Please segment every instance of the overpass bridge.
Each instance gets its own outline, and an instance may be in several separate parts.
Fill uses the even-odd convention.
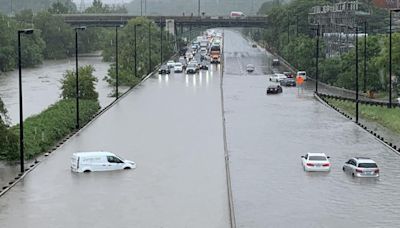
[[[149,16],[145,17],[151,20],[160,25],[165,26],[167,21],[173,21],[178,26],[201,26],[224,27],[267,27],[268,23],[267,16],[249,16],[241,18],[232,18],[228,16],[157,16]],[[65,22],[74,26],[115,26],[127,24],[128,20],[136,18],[141,16],[125,14],[64,14],[60,16],[62,16]]]

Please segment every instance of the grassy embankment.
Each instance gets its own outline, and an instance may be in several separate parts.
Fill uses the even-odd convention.
[[[395,108],[389,109],[384,106],[373,106],[371,105],[359,104],[360,117],[368,121],[375,122],[391,130],[396,133],[400,134],[400,108]],[[351,101],[346,101],[338,100],[330,98],[326,98],[326,101],[331,104],[350,115],[355,116],[355,103]]]
[[[49,150],[53,147],[62,139],[75,130],[76,118],[75,106],[76,104],[74,99],[65,99],[59,101],[37,115],[27,118],[24,122],[25,159],[31,159]],[[18,146],[20,141],[16,140],[19,134],[19,125],[14,125],[10,130],[13,135],[14,140],[10,141],[5,145],[7,153],[0,153],[0,160],[17,160],[19,157]],[[99,104],[97,100],[82,100],[80,102],[80,121],[82,125],[90,121],[95,113],[97,113],[100,108]]]

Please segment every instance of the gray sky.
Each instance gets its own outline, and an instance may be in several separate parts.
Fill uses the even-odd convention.
[[[127,3],[131,1],[132,0],[103,0],[101,1],[105,4],[116,4]],[[86,7],[90,6],[92,4],[93,0],[84,0],[85,4]],[[79,7],[79,6],[81,2],[81,0],[73,0],[74,3]]]

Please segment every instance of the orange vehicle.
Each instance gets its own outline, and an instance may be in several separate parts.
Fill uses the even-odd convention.
[[[214,47],[213,45],[210,49],[211,63],[220,63],[221,52],[220,47],[215,45]]]

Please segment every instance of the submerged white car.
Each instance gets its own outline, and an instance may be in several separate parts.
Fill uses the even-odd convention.
[[[134,161],[125,160],[110,152],[106,152],[100,151],[102,152],[83,152],[73,153],[71,159],[71,171],[80,173],[84,172],[101,171],[107,171],[127,169],[135,169],[136,165]]]
[[[269,81],[278,82],[279,82],[287,78],[287,76],[283,74],[276,73],[276,74],[271,75],[269,79]]]
[[[301,155],[302,160],[302,164],[305,171],[330,171],[331,165],[329,159],[330,158],[323,153],[307,153],[306,155],[302,156]]]

